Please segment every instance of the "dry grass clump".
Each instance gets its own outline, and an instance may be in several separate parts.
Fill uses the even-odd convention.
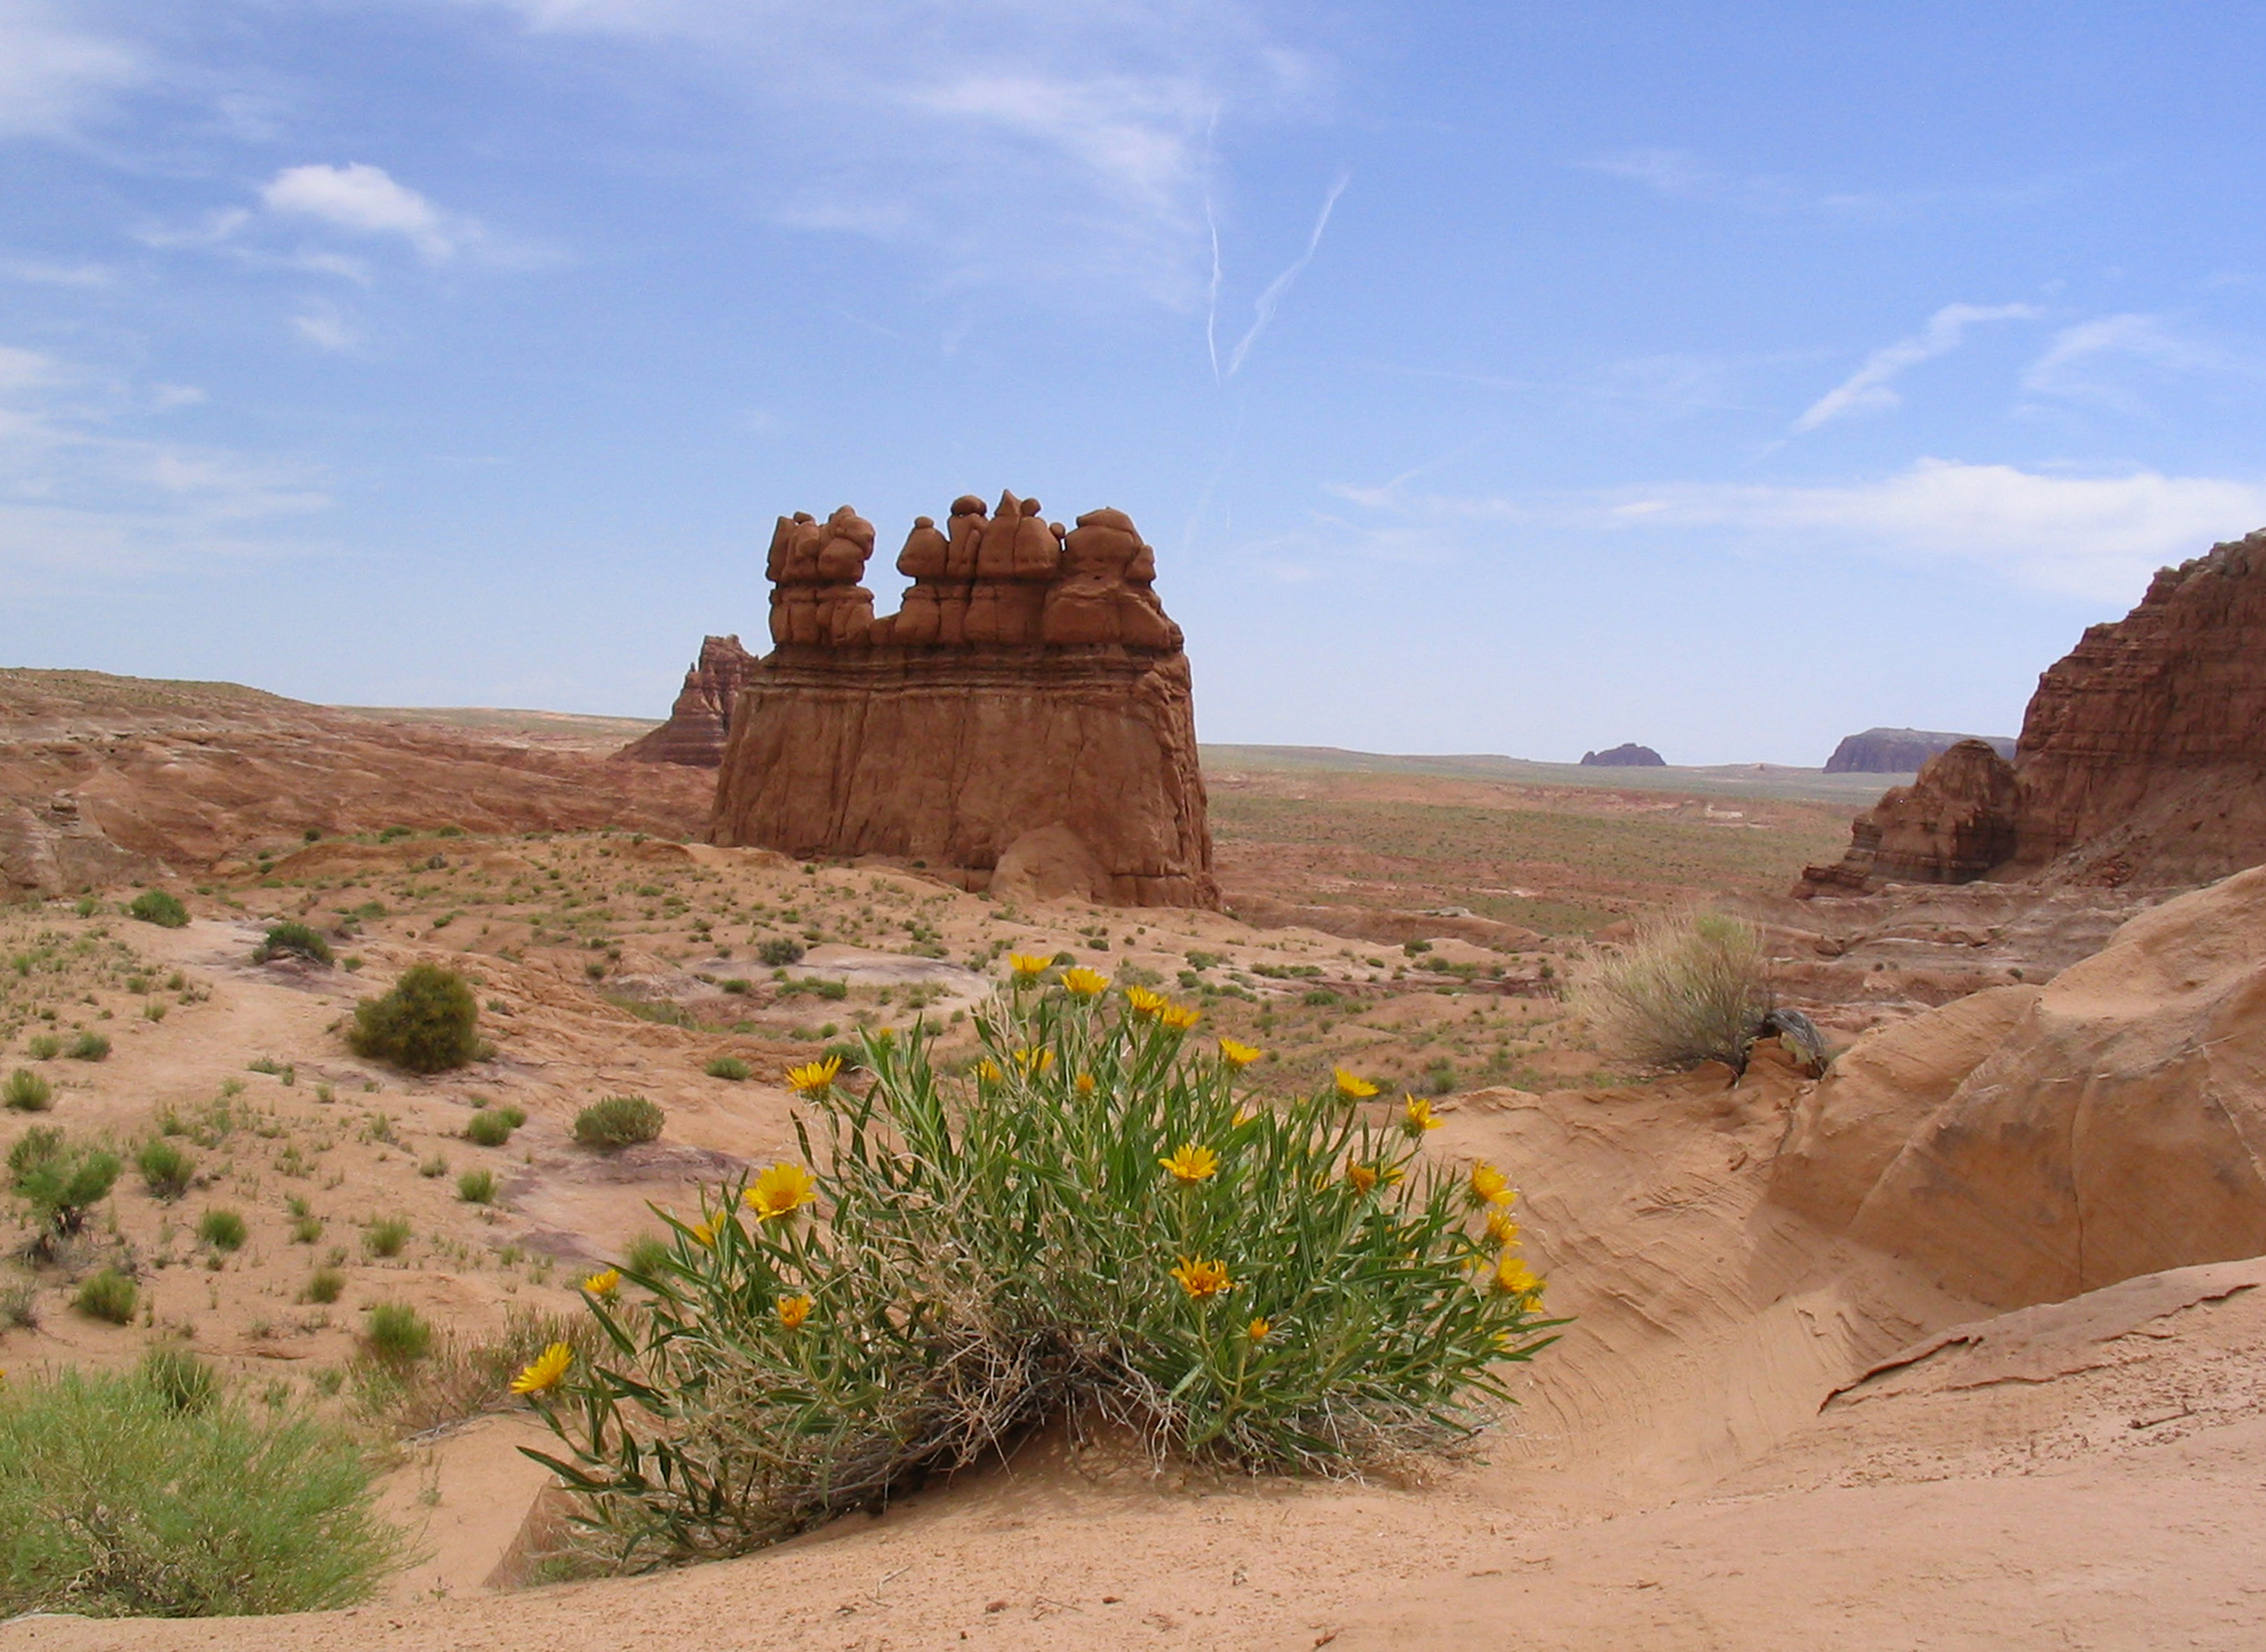
[[[515,1305],[500,1330],[488,1335],[467,1335],[445,1328],[428,1339],[424,1354],[413,1361],[373,1358],[357,1362],[353,1372],[353,1394],[358,1409],[394,1436],[413,1436],[441,1430],[514,1403],[511,1384],[515,1374],[552,1344],[563,1344],[586,1360],[597,1355],[603,1337],[597,1324],[586,1315],[568,1316]]]
[[[1590,1015],[1608,1051],[1625,1061],[1646,1069],[1683,1070],[1713,1060],[1743,1070],[1749,1048],[1773,1008],[1760,933],[1751,924],[1726,914],[1703,913],[1645,920],[1627,943],[1600,964],[1584,992]]]
[[[1011,1001],[980,1024],[985,1054],[965,1080],[933,1069],[924,1034],[865,1040],[871,1087],[853,1091],[830,1059],[787,1075],[819,1114],[796,1159],[704,1193],[697,1219],[669,1219],[670,1242],[583,1283],[607,1345],[597,1363],[567,1346],[547,1349],[520,1376],[565,1446],[545,1460],[578,1496],[587,1542],[603,1563],[629,1568],[742,1553],[975,1459],[1024,1430],[1064,1416],[1127,1424],[1155,1449],[1258,1470],[1350,1474],[1466,1438],[1505,1395],[1502,1368],[1542,1347],[1541,1285],[1519,1258],[1508,1180],[1486,1165],[1457,1169],[1422,1154],[1429,1107],[1412,1098],[1389,1124],[1370,1123],[1356,1103],[1377,1089],[1349,1076],[1277,1110],[1257,1104],[1237,1076],[1261,1052],[1224,1038],[1215,1052],[1185,1047],[1196,1012],[1078,969],[1042,987],[1049,960],[1029,959]]]

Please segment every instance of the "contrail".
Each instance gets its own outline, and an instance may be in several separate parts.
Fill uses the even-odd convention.
[[[1336,203],[1350,183],[1350,173],[1341,173],[1331,187],[1320,210],[1304,252],[1268,286],[1256,301],[1254,323],[1237,345],[1231,356],[1225,376],[1235,376],[1254,345],[1271,319],[1283,294],[1315,256]]]

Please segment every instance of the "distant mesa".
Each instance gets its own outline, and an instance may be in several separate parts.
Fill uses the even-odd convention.
[[[875,528],[844,505],[822,521],[805,513],[778,519],[769,550],[771,654],[757,659],[705,646],[668,728],[640,745],[669,761],[688,761],[714,737],[719,685],[738,673],[727,703],[711,834],[719,846],[763,846],[804,858],[881,856],[914,862],[969,887],[1028,899],[1073,898],[1118,904],[1216,907],[1219,903],[1181,633],[1154,593],[1155,554],[1122,511],[1089,511],[1068,530],[1009,491],[990,511],[976,495],[954,500],[945,523],[917,518],[895,564],[912,582],[896,615],[875,616],[873,593],[859,583],[876,543]]]
[[[1626,743],[1608,750],[1585,752],[1579,761],[1580,766],[1612,767],[1666,767],[1664,761],[1657,752],[1648,746],[1633,743]]]
[[[624,749],[620,755],[634,760],[667,762],[714,769],[722,762],[732,708],[757,667],[757,657],[747,652],[735,636],[705,637],[699,657],[690,668],[667,723]]]
[[[1930,758],[1965,739],[1980,739],[2008,761],[2015,756],[2016,740],[2011,737],[1983,737],[1903,728],[1875,727],[1842,739],[1824,767],[1826,774],[1853,773],[1913,774]]]
[[[1851,846],[1839,863],[1805,869],[1797,895],[1865,893],[1884,882],[1943,884],[2036,877],[2077,884],[2167,886],[2206,882],[2266,861],[2266,529],[2156,574],[2142,601],[2121,622],[2091,626],[2069,654],[2042,674],[2012,761],[1982,740],[1961,740],[1926,761],[1911,786],[1893,788],[1853,824]]]

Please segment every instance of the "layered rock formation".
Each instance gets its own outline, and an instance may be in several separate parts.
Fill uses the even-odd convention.
[[[874,528],[845,506],[822,522],[806,513],[779,519],[769,551],[773,652],[754,665],[732,717],[713,818],[717,844],[764,846],[801,856],[903,858],[983,888],[998,873],[1003,889],[1031,899],[1076,896],[1125,905],[1217,906],[1183,637],[1154,594],[1155,556],[1122,511],[1088,512],[1068,531],[1044,520],[1039,504],[1005,492],[992,512],[973,495],[955,500],[945,526],[917,518],[896,563],[912,582],[896,615],[875,617],[872,593],[859,583],[875,543]]]
[[[1914,774],[1931,758],[1963,739],[1979,739],[2003,757],[2010,760],[2015,755],[2016,741],[2011,737],[1978,737],[1937,731],[1877,727],[1842,739],[1823,768],[1826,774],[1848,773]]]
[[[667,723],[622,750],[621,755],[632,760],[670,762],[684,766],[713,768],[720,765],[727,740],[731,710],[757,662],[735,636],[705,637],[699,657],[690,668]]]
[[[1579,766],[1646,767],[1665,767],[1664,761],[1657,752],[1649,747],[1634,743],[1626,743],[1608,750],[1585,752],[1579,761]]]
[[[2143,1272],[2266,1254],[2266,1181],[2255,1145],[2266,1138],[2266,868],[2254,869],[2131,919],[2102,951],[2066,969],[2046,987],[2007,986],[1966,998],[1862,1039],[1798,1105],[1773,1170],[1773,1197],[1851,1238],[1919,1265],[1947,1290],[2005,1308],[2056,1300]]]
[[[2141,603],[2121,622],[2091,626],[2075,649],[2041,676],[2010,769],[1993,767],[1981,741],[1963,742],[1923,767],[1912,787],[1894,789],[1853,827],[1852,848],[1838,866],[1806,868],[1799,894],[1860,891],[1886,881],[1950,882],[2039,874],[2101,885],[2192,884],[2266,860],[2266,529],[2157,575]]]

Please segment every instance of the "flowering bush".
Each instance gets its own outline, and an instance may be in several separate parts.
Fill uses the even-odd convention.
[[[1013,992],[978,1024],[986,1053],[965,1080],[937,1072],[921,1035],[865,1039],[871,1085],[853,1090],[829,1062],[789,1075],[815,1116],[799,1126],[800,1156],[705,1192],[698,1212],[669,1222],[666,1255],[593,1277],[584,1294],[607,1339],[595,1365],[559,1357],[529,1366],[522,1383],[566,1448],[541,1457],[579,1497],[585,1534],[610,1564],[631,1568],[741,1553],[968,1462],[1023,1429],[1064,1415],[1128,1424],[1156,1449],[1263,1471],[1349,1474],[1469,1436],[1505,1394],[1502,1369],[1542,1347],[1541,1284],[1518,1260],[1509,1181],[1485,1164],[1458,1171],[1421,1152],[1432,1117],[1422,1102],[1385,1126],[1364,1121],[1341,1079],[1314,1097],[1270,1109],[1239,1095],[1236,1075],[1258,1051],[1190,1041],[1195,1012],[1071,971],[1053,987],[1020,961]]]

